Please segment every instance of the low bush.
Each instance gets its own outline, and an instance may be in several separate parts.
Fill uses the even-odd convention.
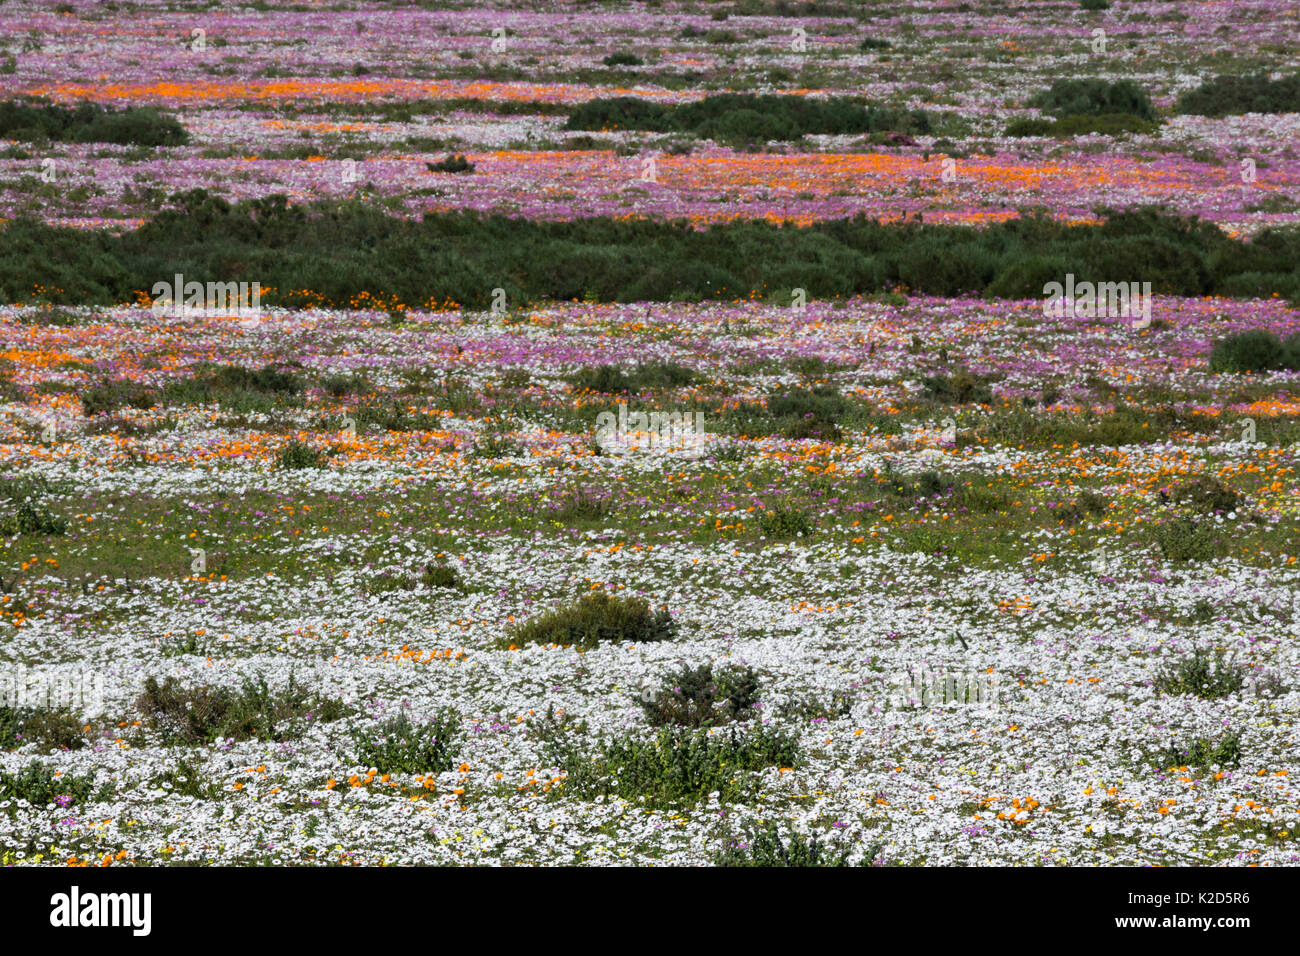
[[[511,629],[509,636],[517,644],[558,644],[590,649],[606,643],[655,642],[673,639],[678,627],[667,610],[653,610],[645,600],[634,597],[612,597],[603,590],[582,596],[576,601],[556,610],[531,617]]]
[[[288,688],[279,692],[271,691],[263,678],[245,679],[240,690],[202,685],[185,686],[171,676],[160,683],[154,676],[149,676],[135,705],[151,727],[168,744],[210,743],[218,739],[284,741],[299,735],[314,722],[330,722],[345,715],[346,709],[338,699],[316,696],[295,685],[291,674]]]
[[[291,470],[313,468],[322,468],[328,465],[328,454],[295,439],[283,447],[277,452],[275,463],[278,468]]]
[[[722,867],[841,867],[850,866],[851,849],[833,839],[827,840],[814,834],[806,837],[796,832],[790,832],[783,838],[779,827],[775,821],[767,821],[764,825],[750,828],[743,837],[728,837],[713,857],[714,865]],[[880,846],[869,847],[858,866],[870,866],[880,853]]]
[[[753,773],[771,767],[795,767],[800,757],[796,740],[787,733],[762,724],[743,731],[663,727],[652,740],[620,739],[602,742],[594,753],[587,753],[565,738],[549,742],[547,760],[566,773],[560,792],[587,800],[612,797],[641,802],[648,809],[693,805],[715,793],[722,803],[750,800],[758,793]]]
[[[0,103],[0,138],[13,139],[24,141],[99,142],[151,147],[182,145],[188,142],[188,134],[177,120],[151,107],[129,107],[116,111],[91,103],[63,106],[8,100]]]
[[[82,722],[73,715],[38,707],[20,707],[16,708],[0,705],[0,749],[13,749],[35,744],[41,751],[82,749],[86,744]]]
[[[1268,330],[1250,330],[1227,337],[1213,345],[1209,360],[1210,371],[1218,373],[1248,373],[1300,369],[1300,336],[1291,336],[1285,342]]]
[[[1231,659],[1223,649],[1218,649],[1212,654],[1200,648],[1194,648],[1192,655],[1184,655],[1165,664],[1155,677],[1153,685],[1158,694],[1194,696],[1203,699],[1217,699],[1227,697],[1240,691],[1244,685],[1247,668]]]
[[[1148,121],[1156,121],[1156,112],[1147,93],[1130,80],[1110,82],[1100,79],[1057,79],[1048,90],[1034,97],[1029,103],[1060,118],[1077,115],[1129,114]]]
[[[1193,768],[1206,769],[1217,766],[1226,769],[1235,769],[1240,766],[1241,756],[1240,736],[1236,733],[1230,733],[1216,740],[1202,737],[1194,739],[1183,745],[1171,744],[1161,751],[1156,760],[1156,765],[1161,769]]]
[[[711,663],[695,667],[686,667],[670,677],[657,693],[642,698],[641,705],[648,721],[655,726],[674,725],[692,727],[711,727],[734,721],[745,721],[758,716],[758,677],[751,667],[720,667],[716,669]]]
[[[42,809],[52,804],[63,806],[82,804],[94,799],[97,794],[92,777],[55,772],[40,761],[31,761],[19,772],[0,771],[0,801],[24,800],[35,807]]]
[[[1176,112],[1214,117],[1252,113],[1300,113],[1300,73],[1274,80],[1262,74],[1220,76],[1206,81],[1198,87],[1183,94],[1177,102]]]
[[[377,727],[359,731],[354,734],[355,762],[384,774],[404,773],[413,774],[443,773],[454,768],[459,750],[463,742],[460,732],[461,717],[453,708],[443,708],[432,717],[422,721],[413,721],[404,713],[383,722]]]

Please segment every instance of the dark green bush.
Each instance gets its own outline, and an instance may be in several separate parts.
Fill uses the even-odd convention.
[[[1187,506],[1200,515],[1212,515],[1216,513],[1227,513],[1237,510],[1245,501],[1240,494],[1226,486],[1216,478],[1208,475],[1199,475],[1184,480],[1174,487],[1170,494],[1171,499],[1178,504]]]
[[[1241,690],[1244,684],[1247,668],[1231,659],[1222,648],[1216,650],[1213,655],[1200,648],[1194,648],[1193,653],[1169,662],[1157,673],[1153,685],[1158,694],[1195,696],[1202,699],[1217,699],[1227,697]]]
[[[1217,740],[1206,738],[1195,738],[1184,745],[1170,744],[1156,757],[1156,765],[1161,769],[1174,769],[1183,767],[1205,769],[1215,766],[1230,769],[1235,769],[1240,766],[1241,756],[1240,735],[1234,732],[1228,734]]]
[[[1156,113],[1148,94],[1130,80],[1120,80],[1112,83],[1101,79],[1065,79],[1054,81],[1049,90],[1034,97],[1029,103],[1061,118],[1074,115],[1130,114],[1148,121],[1156,121]]]
[[[79,750],[86,745],[82,722],[73,715],[38,707],[20,707],[16,708],[0,705],[0,749],[15,749],[34,742],[41,750]]]
[[[584,649],[591,649],[605,643],[654,642],[673,639],[678,627],[667,610],[653,611],[645,600],[633,597],[611,597],[604,590],[582,596],[575,602],[554,611],[533,616],[511,628],[510,639],[519,644],[534,643],[572,645]]]
[[[793,505],[779,503],[762,509],[757,516],[758,527],[764,536],[772,538],[783,539],[806,536],[812,533],[814,529],[813,521],[804,510]]]
[[[329,455],[295,439],[280,449],[276,456],[275,462],[278,468],[294,470],[311,468],[313,469],[325,467],[328,463]]]
[[[456,767],[456,758],[463,741],[460,731],[460,715],[453,708],[443,708],[427,721],[412,722],[404,712],[385,721],[376,728],[370,728],[354,733],[355,762],[384,774],[426,774],[446,772]]]
[[[90,801],[96,794],[93,778],[65,773],[59,774],[39,761],[33,761],[16,773],[0,771],[0,800],[25,800],[37,808],[44,808],[62,798],[72,804],[80,804]]]
[[[764,825],[749,829],[743,837],[729,837],[713,856],[714,865],[722,867],[841,867],[850,866],[851,851],[849,847],[814,835],[806,837],[792,831],[783,839],[776,821],[769,821]],[[880,845],[868,849],[858,866],[870,866],[880,853]]]
[[[1206,561],[1224,554],[1224,545],[1213,525],[1189,518],[1181,518],[1158,526],[1155,533],[1157,543],[1165,558],[1173,562]]]
[[[624,738],[602,743],[595,753],[587,753],[565,738],[549,741],[547,759],[567,773],[560,790],[565,794],[588,800],[613,796],[632,801],[643,801],[646,808],[669,808],[695,804],[716,792],[721,803],[750,800],[758,793],[754,772],[770,767],[795,767],[800,756],[796,740],[783,731],[763,724],[741,732],[664,726],[651,741]]]
[[[106,381],[99,385],[87,389],[80,395],[84,415],[93,415],[108,412],[113,412],[125,407],[140,409],[153,408],[157,403],[157,396],[148,387],[132,381],[119,379]]]
[[[146,678],[144,689],[135,706],[167,744],[210,743],[218,739],[284,741],[299,735],[312,723],[334,721],[345,715],[346,707],[336,699],[311,695],[295,684],[291,673],[288,687],[282,692],[272,692],[263,678],[245,679],[240,690],[203,685],[185,686],[171,676],[161,683],[153,676]]]
[[[8,100],[0,103],[0,137],[25,141],[100,142],[152,147],[182,145],[189,141],[186,131],[176,119],[161,113],[153,107],[128,107],[118,111],[108,110],[96,104],[84,103],[71,107]]]
[[[736,299],[800,286],[813,298],[873,293],[904,283],[919,294],[997,293],[1039,298],[1046,281],[1060,281],[1065,271],[1115,281],[1149,281],[1159,295],[1300,295],[1300,229],[1265,229],[1249,242],[1232,239],[1210,224],[1150,210],[1107,212],[1101,225],[1074,226],[1032,215],[982,227],[880,223],[862,216],[795,227],[756,221],[729,222],[698,229],[691,223],[603,218],[553,222],[463,213],[428,214],[420,220],[402,220],[360,201],[291,206],[278,197],[232,205],[199,189],[171,197],[171,205],[139,228],[121,235],[50,226],[20,218],[1,224],[0,296],[11,302],[25,302],[39,284],[54,303],[105,304],[134,301],[171,273],[226,275],[234,262],[262,283],[264,305],[284,307],[347,306],[365,293],[411,305],[455,302],[469,309],[487,309],[494,288],[503,288],[512,303],[588,297],[601,301]],[[1030,260],[1067,264],[1063,272],[1025,271]]]
[[[758,677],[751,667],[722,667],[715,669],[711,663],[695,667],[686,667],[668,678],[663,687],[655,694],[642,697],[640,702],[648,721],[655,726],[672,725],[694,727],[716,726],[733,721],[746,721],[758,716]]]
[[[1284,343],[1274,333],[1264,330],[1250,330],[1228,337],[1215,344],[1209,357],[1209,367],[1211,372],[1247,373],[1300,368],[1300,348],[1291,342]]]
[[[607,66],[642,66],[644,61],[639,57],[629,53],[619,52],[607,56],[603,58],[602,63]]]
[[[1265,73],[1250,75],[1233,75],[1216,77],[1185,93],[1178,100],[1176,108],[1177,113],[1215,117],[1251,113],[1289,113],[1300,112],[1300,73],[1273,81]]]
[[[932,127],[929,115],[923,112],[883,108],[846,97],[817,98],[794,95],[726,93],[711,95],[702,100],[677,106],[664,106],[633,97],[592,100],[576,108],[564,128],[571,130],[606,130],[627,129],[684,133],[734,144],[761,143],[770,140],[795,140],[806,134],[844,134],[895,131],[906,133],[928,133]]]
[[[1004,135],[1017,137],[1042,136],[1061,138],[1094,134],[1113,136],[1123,133],[1149,134],[1160,128],[1157,123],[1132,114],[1120,113],[1100,114],[1074,114],[1055,121],[1035,118],[1021,118],[1011,121],[1006,127]]]

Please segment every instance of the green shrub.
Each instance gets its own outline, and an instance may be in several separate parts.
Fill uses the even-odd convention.
[[[0,770],[0,801],[23,800],[40,809],[62,800],[65,804],[80,804],[90,801],[96,794],[93,777],[79,776],[67,773],[58,774],[39,761],[33,761],[16,773]]]
[[[1273,81],[1265,73],[1250,75],[1233,75],[1216,77],[1185,93],[1178,100],[1176,108],[1177,113],[1215,117],[1251,113],[1300,113],[1300,73]]]
[[[1121,80],[1111,83],[1103,79],[1066,79],[1054,81],[1049,90],[1034,97],[1029,103],[1060,118],[1075,115],[1131,114],[1147,121],[1156,121],[1156,113],[1147,93],[1130,80]]]
[[[1184,767],[1202,769],[1206,769],[1216,766],[1227,769],[1235,769],[1240,766],[1241,757],[1240,736],[1236,732],[1228,734],[1217,740],[1206,738],[1196,738],[1182,746],[1172,744],[1162,750],[1156,759],[1156,766],[1161,769],[1174,769]]]
[[[766,537],[782,539],[806,536],[813,532],[814,524],[805,511],[795,506],[786,504],[776,504],[760,510],[757,520],[759,529]]]
[[[49,535],[60,536],[66,534],[69,526],[67,520],[49,510],[39,503],[29,499],[25,499],[18,501],[10,500],[4,504],[4,511],[0,515],[0,536],[11,537],[22,535]]]
[[[84,103],[71,107],[8,100],[0,103],[0,138],[15,139],[23,141],[101,142],[151,147],[182,145],[188,142],[188,135],[179,122],[151,107],[128,107],[118,111],[108,110],[96,104]]]
[[[675,636],[677,626],[667,610],[652,611],[647,601],[633,597],[612,597],[603,590],[582,596],[575,602],[553,611],[534,616],[512,627],[509,636],[517,644],[559,644],[591,649],[605,643],[654,642],[669,640]]]
[[[284,469],[313,469],[325,467],[328,463],[328,454],[299,441],[294,440],[279,450],[275,458],[276,467]]]
[[[1223,555],[1223,545],[1212,526],[1189,518],[1181,518],[1162,525],[1156,529],[1156,540],[1165,558],[1171,561],[1180,563],[1209,560]]]
[[[1066,116],[1056,121],[1034,118],[1020,118],[1010,121],[1003,134],[1016,137],[1039,136],[1062,138],[1095,134],[1113,136],[1123,133],[1149,134],[1158,129],[1160,124],[1132,114],[1122,113],[1078,114]]]
[[[607,56],[603,58],[602,63],[607,66],[638,66],[643,65],[644,61],[639,57],[629,53],[619,52]]]
[[[729,837],[713,856],[714,865],[722,867],[843,867],[850,866],[851,851],[849,847],[819,838],[816,834],[806,837],[791,831],[783,841],[779,826],[772,820],[759,827],[750,828],[742,838]],[[878,856],[881,848],[877,845],[868,849],[859,866],[870,866]]]
[[[875,106],[850,97],[815,98],[796,95],[720,93],[698,101],[675,106],[657,104],[633,97],[591,100],[575,109],[564,127],[569,130],[605,130],[632,129],[659,132],[689,133],[698,137],[739,144],[772,140],[793,140],[807,134],[849,134],[888,131],[928,133],[932,127],[929,115],[920,110],[907,111]]]
[[[924,395],[930,400],[944,405],[985,404],[992,404],[993,398],[988,379],[977,376],[965,370],[950,375],[944,374],[928,376],[923,379]]]
[[[81,395],[81,402],[84,414],[88,416],[108,412],[114,412],[124,407],[142,409],[153,408],[157,402],[155,394],[146,386],[127,380],[110,380],[84,390]]]
[[[564,498],[558,510],[553,513],[553,519],[562,523],[594,522],[603,521],[613,514],[615,510],[614,502],[608,497],[600,495],[586,488],[581,488],[573,491]]]
[[[412,722],[404,712],[385,721],[376,728],[369,728],[354,734],[355,762],[384,774],[425,774],[446,772],[456,767],[456,758],[463,741],[460,732],[460,715],[450,707],[439,710],[433,717],[421,722]]]
[[[1189,506],[1195,512],[1202,515],[1225,514],[1237,510],[1243,503],[1243,497],[1214,477],[1206,475],[1199,475],[1184,480],[1175,487],[1170,494],[1171,499],[1177,504]]]
[[[1274,333],[1264,330],[1249,330],[1228,337],[1215,344],[1209,357],[1209,367],[1211,372],[1247,373],[1300,368],[1300,349],[1284,344]]]
[[[1086,11],[1102,11],[1110,8],[1110,3],[1106,0],[1080,0],[1079,7]]]
[[[419,577],[408,574],[383,574],[370,580],[366,589],[369,594],[376,595],[401,590],[432,589],[455,590],[463,593],[466,589],[465,583],[456,569],[450,566],[441,564],[426,564]]]
[[[1240,691],[1244,684],[1247,668],[1230,659],[1222,648],[1217,649],[1213,655],[1199,648],[1194,648],[1193,653],[1167,663],[1156,675],[1153,686],[1158,694],[1179,695],[1189,695],[1204,699],[1217,699],[1227,697]]]
[[[586,753],[565,738],[549,741],[547,759],[567,774],[560,788],[564,795],[590,800],[600,797],[617,797],[631,801],[642,801],[646,809],[678,807],[696,804],[715,792],[722,803],[750,800],[758,793],[753,773],[769,767],[795,767],[800,757],[796,740],[785,732],[764,724],[740,732],[735,729],[716,730],[664,726],[651,741],[624,738],[602,742],[594,754]]]
[[[746,721],[758,716],[758,677],[750,667],[723,667],[715,669],[711,663],[695,667],[686,667],[668,679],[657,694],[642,697],[640,703],[648,721],[655,726],[673,725],[692,727],[711,727],[734,721]]]
[[[16,708],[0,705],[0,749],[13,749],[35,743],[41,751],[82,749],[86,744],[81,721],[71,714],[35,707],[22,707]]]
[[[347,709],[337,699],[315,696],[296,686],[291,673],[288,688],[280,693],[271,691],[263,678],[245,679],[240,690],[203,685],[185,686],[171,676],[161,683],[153,676],[148,677],[135,705],[153,730],[159,733],[166,744],[210,743],[219,739],[284,741],[299,735],[314,722],[330,722],[345,715]]]

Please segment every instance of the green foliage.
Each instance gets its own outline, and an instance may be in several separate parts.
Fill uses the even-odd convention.
[[[162,400],[169,404],[203,405],[214,404],[238,413],[265,412],[274,408],[298,405],[306,385],[298,375],[269,365],[259,369],[251,369],[237,365],[225,365],[202,371],[189,378],[169,381],[162,391]]]
[[[277,468],[292,469],[322,468],[328,464],[329,455],[295,439],[279,450],[275,459]]]
[[[313,696],[295,684],[291,673],[288,687],[282,692],[272,692],[263,678],[245,679],[240,690],[202,685],[185,686],[171,676],[161,683],[153,676],[148,677],[135,705],[153,730],[159,733],[167,744],[210,743],[218,739],[284,741],[299,735],[314,722],[330,722],[345,715],[346,709],[338,699]]]
[[[1121,80],[1111,83],[1101,79],[1056,79],[1049,90],[1034,97],[1030,103],[1060,118],[1080,114],[1099,116],[1107,114],[1130,114],[1148,121],[1156,121],[1156,114],[1148,94],[1130,80]]]
[[[1167,663],[1156,675],[1153,685],[1158,694],[1179,695],[1189,695],[1204,699],[1217,699],[1227,697],[1241,690],[1248,669],[1231,659],[1221,647],[1212,654],[1200,648],[1194,648],[1193,653]]]
[[[78,750],[86,745],[81,721],[71,714],[35,707],[22,707],[16,708],[0,705],[0,748],[13,749],[35,743],[40,750]]]
[[[117,112],[92,103],[82,103],[72,107],[9,100],[0,103],[0,138],[24,141],[99,142],[151,147],[182,145],[188,142],[188,134],[177,120],[151,107],[128,107]]]
[[[627,596],[612,597],[603,590],[582,596],[574,602],[551,612],[535,615],[516,625],[510,630],[510,639],[517,644],[550,644],[571,645],[584,649],[591,649],[605,643],[654,642],[669,640],[675,636],[677,626],[667,610],[653,611],[644,599]]]
[[[607,66],[638,66],[643,65],[644,61],[639,57],[631,53],[617,52],[603,58],[602,63]]]
[[[1110,8],[1109,0],[1080,0],[1079,7],[1086,11],[1102,11]]]
[[[1175,503],[1188,506],[1199,515],[1212,515],[1216,513],[1227,513],[1237,510],[1243,503],[1243,497],[1212,476],[1206,475],[1199,475],[1184,480],[1171,490],[1170,497]]]
[[[471,310],[489,308],[493,288],[503,288],[511,302],[587,299],[616,302],[731,300],[797,287],[821,298],[870,294],[902,285],[919,294],[985,293],[1038,298],[1046,281],[1059,281],[1066,272],[1116,281],[1149,281],[1158,295],[1300,295],[1300,228],[1265,229],[1248,242],[1230,238],[1212,224],[1152,210],[1106,211],[1102,224],[1075,226],[1033,215],[980,227],[875,222],[863,216],[794,227],[753,220],[714,224],[699,230],[692,223],[592,218],[553,222],[464,213],[433,213],[416,220],[394,218],[380,206],[354,201],[288,205],[283,195],[232,205],[199,189],[170,197],[171,206],[137,229],[117,235],[16,219],[2,224],[5,252],[0,257],[0,294],[10,302],[25,302],[38,284],[54,304],[130,303],[171,272],[227,274],[233,262],[262,282],[264,304],[275,307],[348,306],[364,293],[415,307],[453,302]]]
[[[1136,115],[1124,113],[1108,113],[1104,114],[1079,114],[1069,115],[1055,121],[1035,118],[1021,118],[1013,120],[1007,125],[1004,135],[1016,137],[1039,136],[1062,138],[1095,134],[1113,136],[1123,133],[1148,134],[1158,130],[1159,124]]]
[[[1207,769],[1216,766],[1226,769],[1234,769],[1240,766],[1241,756],[1240,735],[1234,732],[1215,740],[1203,737],[1194,739],[1182,746],[1171,744],[1161,751],[1155,761],[1160,769],[1189,768]]]
[[[66,519],[52,512],[38,502],[28,499],[17,501],[11,500],[4,502],[4,509],[0,516],[0,536],[11,537],[22,535],[65,535],[68,530],[68,523]]]
[[[1233,75],[1216,77],[1183,94],[1177,102],[1176,112],[1214,117],[1252,113],[1300,113],[1300,73],[1271,81],[1266,73],[1250,75]]]
[[[766,537],[782,539],[806,536],[812,533],[814,529],[813,521],[804,510],[786,503],[779,503],[760,510],[757,521],[759,529]]]
[[[611,796],[633,801],[643,801],[646,808],[669,808],[695,804],[716,792],[722,803],[752,800],[758,789],[752,773],[770,767],[795,767],[800,756],[796,740],[785,732],[764,724],[742,731],[663,727],[652,740],[622,739],[603,741],[593,755],[585,752],[567,738],[549,741],[547,759],[568,774],[560,788],[564,794],[587,800]]]
[[[449,707],[440,710],[430,719],[413,722],[404,712],[385,721],[376,728],[368,728],[354,734],[355,762],[383,773],[425,774],[446,772],[456,766],[456,756],[463,742],[460,732],[461,718],[455,710]]]
[[[723,867],[850,867],[851,848],[822,839],[815,834],[807,837],[792,831],[783,840],[779,826],[773,821],[768,821],[763,825],[755,828],[751,827],[743,837],[729,837],[713,857],[714,865]],[[881,847],[875,846],[868,849],[858,866],[869,866],[879,854]]]
[[[710,663],[695,667],[686,667],[670,677],[656,694],[642,697],[640,703],[648,721],[655,726],[674,725],[692,727],[711,727],[734,721],[746,721],[759,716],[757,694],[759,686],[757,674],[749,666],[716,668]]]
[[[129,380],[117,379],[106,381],[99,385],[91,387],[82,392],[81,401],[84,414],[89,416],[109,412],[113,412],[125,407],[140,409],[153,408],[157,403],[157,398],[153,391],[141,384]]]
[[[628,129],[688,134],[740,146],[758,144],[771,140],[791,141],[808,134],[846,134],[880,132],[928,133],[932,127],[929,115],[919,110],[908,111],[879,107],[851,97],[816,98],[794,95],[759,95],[744,93],[724,93],[676,106],[651,103],[635,97],[590,100],[575,109],[564,128],[571,130],[611,130]]]
[[[1223,545],[1211,524],[1189,518],[1181,518],[1159,526],[1156,531],[1156,540],[1165,558],[1171,561],[1181,563],[1210,560],[1223,554]]]
[[[988,379],[977,376],[967,371],[963,370],[953,374],[939,374],[923,378],[924,393],[927,398],[937,403],[947,405],[962,405],[970,403],[983,404],[991,404],[993,398]]]
[[[463,593],[467,588],[457,569],[444,564],[426,564],[418,577],[410,574],[383,574],[371,580],[367,586],[367,593],[375,595],[401,590],[433,589],[452,590]]]
[[[691,369],[674,362],[652,362],[640,365],[626,371],[616,366],[607,364],[583,367],[569,377],[569,381],[580,390],[611,394],[628,394],[639,393],[648,389],[665,389],[679,387],[693,383],[697,377]]]
[[[17,773],[0,770],[0,801],[24,800],[36,807],[43,808],[62,799],[65,803],[80,804],[90,801],[96,793],[93,778],[65,773],[59,774],[39,761],[32,761]]]
[[[1300,335],[1292,335],[1284,342],[1268,330],[1249,330],[1228,337],[1215,344],[1209,357],[1209,367],[1211,372],[1244,373],[1300,369]]]

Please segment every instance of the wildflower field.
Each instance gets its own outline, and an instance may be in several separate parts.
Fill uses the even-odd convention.
[[[11,0],[0,4],[0,856],[2,865],[1275,866],[1300,862],[1300,759],[1300,65],[1297,6],[1282,0],[1058,2],[586,2]]]

